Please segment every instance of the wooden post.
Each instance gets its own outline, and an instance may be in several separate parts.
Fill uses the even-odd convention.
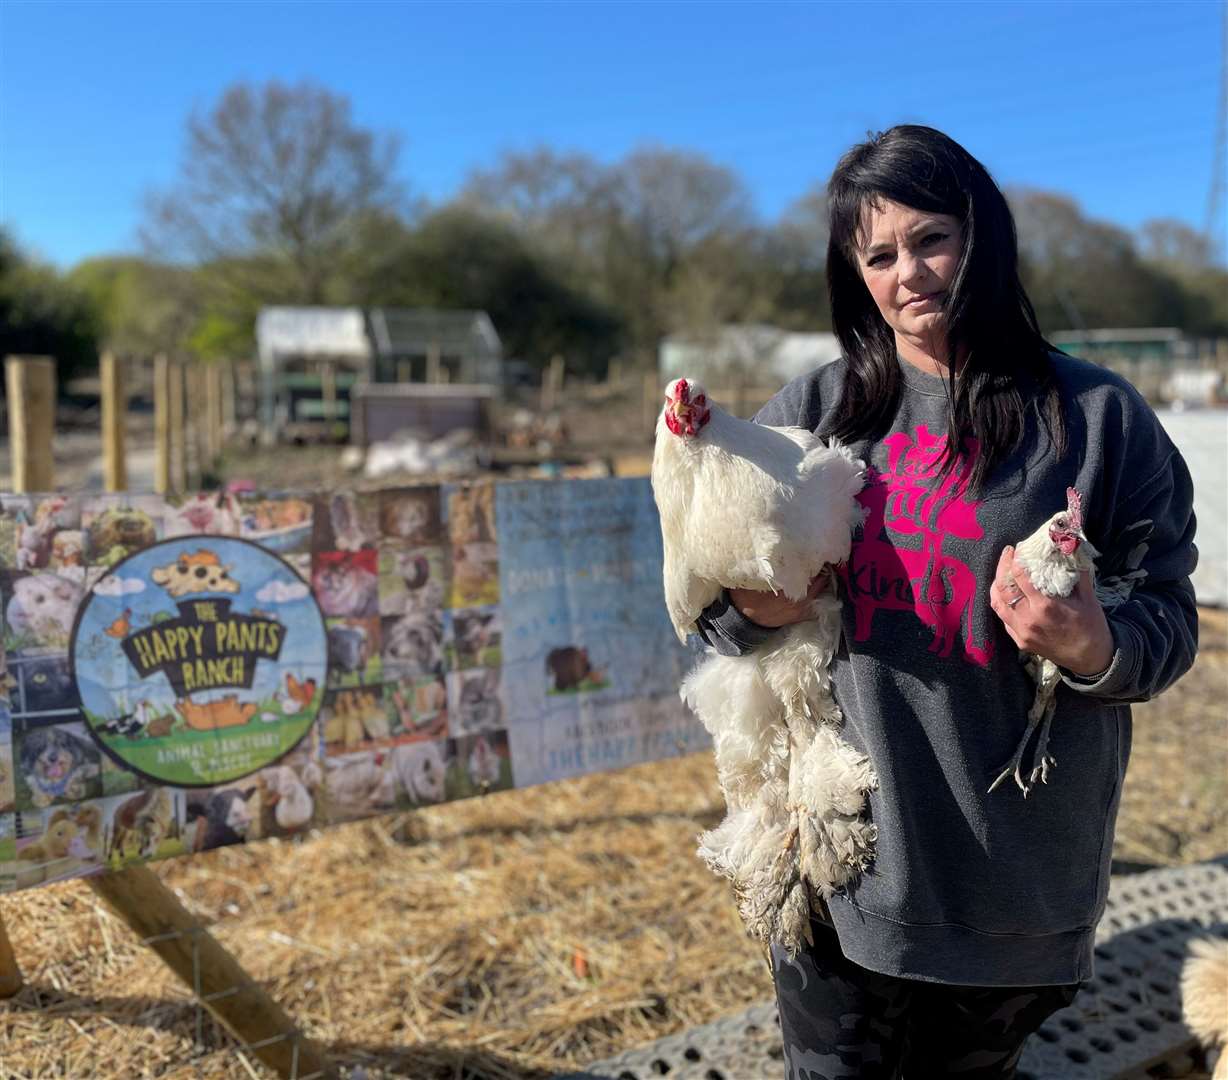
[[[222,433],[223,441],[234,434],[237,429],[237,363],[227,361],[221,373],[222,379]]]
[[[441,360],[441,350],[438,343],[434,342],[428,344],[426,360],[426,382],[433,384],[440,382]]]
[[[220,363],[210,363],[204,369],[206,400],[206,433],[207,465],[210,470],[214,468],[224,446],[223,427],[223,388],[222,369]]]
[[[406,359],[399,359],[396,364],[396,381],[399,383],[407,383],[412,381],[412,364],[410,360]]]
[[[323,407],[323,413],[330,437],[332,433],[331,427],[336,417],[337,391],[336,371],[333,363],[325,362],[321,368],[321,388]]]
[[[169,435],[171,454],[171,481],[170,490],[179,495],[187,491],[187,444],[185,434],[184,411],[184,370],[182,362],[173,359],[169,363],[168,394]]]
[[[122,361],[109,349],[102,354],[100,367],[101,383],[101,414],[104,467],[104,486],[107,491],[121,491],[127,488],[125,445],[127,402]]]
[[[14,492],[49,491],[54,487],[54,463],[52,443],[56,391],[54,361],[46,357],[9,356],[6,361],[6,384],[9,414],[10,445],[13,473],[12,480]],[[6,930],[0,919],[0,997],[11,997],[23,986],[23,977]]]
[[[10,998],[20,990],[23,984],[23,977],[16,959],[13,949],[2,920],[0,920],[0,999]]]
[[[154,398],[156,458],[154,488],[159,494],[167,494],[171,489],[172,478],[171,465],[171,444],[170,403],[171,393],[170,362],[166,354],[155,355],[154,366]]]
[[[548,412],[556,408],[563,388],[565,372],[565,364],[563,356],[555,354],[551,359],[548,369],[543,373],[541,403],[541,412]]]
[[[147,866],[136,866],[83,879],[140,938],[186,983],[214,1017],[247,1046],[263,1063],[290,1080],[337,1076],[319,1047],[298,1031],[293,1021],[267,992],[253,981],[235,958],[210,934]]]
[[[6,374],[13,490],[18,493],[27,492],[50,491],[53,486],[54,465],[53,446],[56,388],[54,360],[50,357],[10,356],[6,358]]]

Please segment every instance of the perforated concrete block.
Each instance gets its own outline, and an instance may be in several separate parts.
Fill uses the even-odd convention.
[[[1189,939],[1196,936],[1228,936],[1228,865],[1224,861],[1115,877],[1096,937],[1095,974],[1072,1005],[1050,1017],[1023,1049],[1019,1080],[1105,1080],[1186,1075],[1192,1067],[1196,1043],[1181,1021],[1180,973]],[[603,1060],[564,1080],[757,1080],[784,1075],[777,1007],[771,1002]]]

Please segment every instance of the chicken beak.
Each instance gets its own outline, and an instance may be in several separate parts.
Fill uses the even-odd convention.
[[[676,400],[671,403],[674,416],[685,423],[689,419],[690,411],[690,406],[680,400]]]

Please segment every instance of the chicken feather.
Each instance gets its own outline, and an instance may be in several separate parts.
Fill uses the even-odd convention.
[[[861,817],[868,793],[878,783],[868,760],[838,738],[843,718],[832,694],[829,668],[840,637],[840,604],[828,594],[813,602],[813,619],[785,628],[747,656],[727,657],[711,652],[685,679],[681,694],[713,737],[715,761],[728,812],[721,824],[700,836],[699,854],[712,869],[730,879],[740,914],[753,936],[780,943],[793,955],[808,938],[813,899],[827,896],[869,865],[876,836],[875,827]],[[855,497],[864,484],[864,465],[845,448],[828,444],[804,428],[760,425],[737,419],[715,406],[693,380],[677,380],[666,389],[666,406],[658,423],[651,479],[663,529],[665,605],[679,638],[685,640],[700,614],[727,586],[774,591],[799,602],[822,567],[845,560],[862,513]]]

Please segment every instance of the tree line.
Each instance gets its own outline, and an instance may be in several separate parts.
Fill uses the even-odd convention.
[[[796,330],[830,329],[825,283],[826,211],[822,180],[773,223],[757,218],[746,184],[735,171],[692,151],[645,146],[612,163],[547,148],[506,153],[490,167],[473,171],[455,198],[434,207],[410,196],[399,179],[399,140],[356,124],[348,100],[314,84],[232,85],[211,108],[188,117],[183,156],[175,183],[145,200],[140,255],[88,259],[62,274],[38,263],[0,232],[0,351],[54,354],[62,365],[61,378],[90,367],[102,347],[137,356],[164,350],[205,359],[251,355],[256,313],[269,304],[476,308],[488,311],[510,355],[538,367],[562,353],[572,372],[601,375],[613,357],[647,368],[665,333],[703,334],[727,322],[765,322]],[[1199,233],[1177,220],[1151,220],[1135,232],[1088,217],[1070,197],[1048,191],[1008,190],[1018,229],[1024,280],[1044,330],[1173,325],[1195,336],[1228,336],[1228,277]]]

